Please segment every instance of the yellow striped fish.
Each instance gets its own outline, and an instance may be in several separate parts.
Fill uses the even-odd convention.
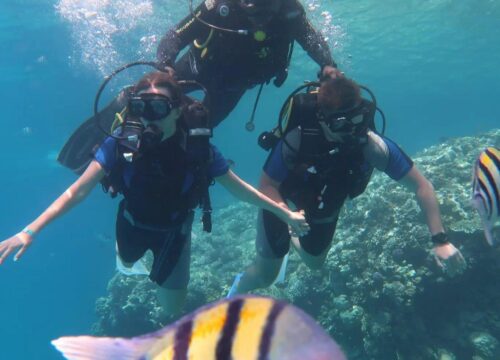
[[[495,224],[500,218],[500,149],[492,147],[488,147],[479,155],[474,168],[472,201],[480,216],[483,224],[486,239],[491,246],[496,242],[492,231]]]
[[[222,300],[200,308],[169,326],[153,333],[128,339],[84,336],[60,338],[51,342],[68,360],[109,360],[113,359],[162,360],[292,360],[342,360],[346,359],[339,347],[313,319],[297,307],[270,298],[245,295]]]

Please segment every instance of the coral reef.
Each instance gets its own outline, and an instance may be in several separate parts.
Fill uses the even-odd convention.
[[[478,153],[486,146],[500,146],[500,129],[480,136],[459,138],[428,148],[414,157],[417,166],[433,184],[437,192],[444,222],[452,241],[462,252],[468,263],[467,271],[453,278],[445,276],[436,264],[431,251],[430,236],[414,196],[407,190],[382,174],[375,174],[366,192],[346,205],[339,221],[333,245],[324,267],[317,271],[311,271],[292,253],[285,287],[273,286],[257,293],[283,298],[299,306],[316,318],[345,349],[350,359],[405,360],[429,359],[486,360],[500,359],[500,290],[498,279],[500,271],[500,251],[486,244],[478,217],[470,204],[472,166]],[[203,234],[198,223],[194,229],[191,276],[187,311],[224,296],[235,274],[253,259],[256,209],[246,205],[236,204],[214,213],[214,230],[212,234]],[[110,282],[108,297],[97,300],[97,311],[101,319],[95,326],[95,333],[111,335],[134,335],[155,329],[172,320],[163,318],[154,296],[154,286],[144,277],[126,277],[117,274]]]

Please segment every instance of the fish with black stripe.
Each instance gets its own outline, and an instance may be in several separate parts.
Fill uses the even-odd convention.
[[[472,200],[473,206],[477,209],[482,221],[487,242],[491,245],[495,244],[496,240],[493,234],[493,228],[495,224],[500,218],[500,149],[493,147],[488,147],[480,153],[474,167]]]
[[[165,360],[270,360],[278,359],[299,360],[346,360],[340,348],[318,324],[308,315],[297,307],[271,298],[244,295],[222,300],[205,306],[185,316],[176,322],[154,333],[128,339],[124,338],[94,337],[89,336],[63,337],[51,342],[68,360],[108,360],[112,359]]]

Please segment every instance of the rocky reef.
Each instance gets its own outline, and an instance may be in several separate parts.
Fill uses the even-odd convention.
[[[500,360],[500,250],[487,246],[477,215],[470,204],[472,166],[478,153],[486,146],[500,146],[500,129],[480,136],[457,138],[429,148],[414,156],[415,164],[433,184],[438,195],[444,223],[452,241],[462,252],[469,265],[464,273],[452,278],[443,274],[433,258],[429,233],[414,196],[407,190],[383,174],[375,174],[366,192],[345,206],[338,225],[331,251],[322,270],[312,271],[300,262],[296,254],[291,255],[285,285],[257,292],[285,299],[299,306],[317,319],[321,324],[344,348],[350,359],[402,360],[449,359]],[[214,230],[212,234],[203,234],[198,223],[194,228],[191,275],[187,312],[224,296],[235,274],[252,261],[254,249],[256,208],[237,203],[214,213]],[[163,317],[155,299],[154,286],[146,277],[117,275],[109,282],[109,295],[97,301],[96,309],[100,319],[95,325],[95,334],[131,336],[154,330],[174,320]]]

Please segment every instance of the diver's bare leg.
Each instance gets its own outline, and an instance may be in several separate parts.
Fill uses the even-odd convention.
[[[292,236],[291,240],[294,247],[303,261],[310,269],[315,270],[321,269],[326,259],[328,253],[331,247],[331,245],[326,248],[323,252],[316,256],[311,255],[303,249],[300,243],[298,237]]]
[[[165,316],[172,315],[177,315],[181,313],[185,304],[187,296],[187,289],[169,289],[161,287],[157,289],[157,299],[163,309],[163,313]]]
[[[256,255],[256,259],[245,271],[241,279],[237,289],[237,293],[244,293],[259,288],[264,288],[270,286],[275,280],[279,273],[283,258],[266,258]]]

